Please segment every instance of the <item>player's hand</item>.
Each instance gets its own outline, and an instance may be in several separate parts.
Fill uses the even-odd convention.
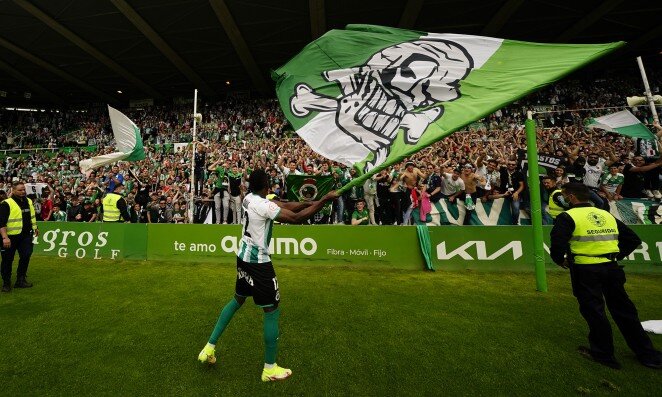
[[[336,199],[339,197],[338,193],[334,190],[329,192],[323,197],[322,201],[325,202],[331,201]]]
[[[33,235],[34,237],[38,237],[39,235],[39,231],[36,227],[33,231]]]
[[[10,248],[11,244],[10,238],[6,237],[4,238],[3,239],[3,247],[6,248]]]

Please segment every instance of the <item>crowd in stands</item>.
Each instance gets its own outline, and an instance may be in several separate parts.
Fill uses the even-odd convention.
[[[62,112],[24,112],[0,110],[0,146],[4,151],[0,165],[0,194],[9,192],[12,180],[23,180],[35,199],[39,220],[91,222],[100,221],[104,215],[100,200],[117,183],[124,184],[132,222],[159,223],[237,223],[241,221],[241,201],[247,190],[247,177],[255,168],[264,168],[272,175],[271,192],[278,199],[286,199],[286,177],[290,174],[329,175],[337,189],[356,178],[356,170],[328,160],[313,152],[291,129],[275,100],[237,100],[201,104],[202,119],[197,127],[198,141],[191,145],[190,104],[122,110],[141,128],[147,159],[137,162],[121,163],[82,175],[77,164],[81,159],[114,151],[113,137],[106,110],[99,108]],[[550,189],[543,189],[543,202],[554,189],[571,180],[582,181],[596,192],[592,199],[597,206],[606,207],[610,201],[631,198],[661,199],[659,153],[654,142],[584,128],[586,120],[618,109],[564,111],[560,110],[622,106],[626,95],[641,94],[637,81],[609,79],[596,81],[568,80],[532,95],[483,119],[381,172],[360,186],[350,189],[333,204],[331,213],[321,214],[314,219],[318,223],[378,224],[410,224],[414,207],[426,213],[435,201],[463,202],[469,212],[478,201],[505,199],[515,214],[529,206],[529,193],[524,172],[520,169],[526,145],[524,126],[525,110],[534,108],[543,112],[538,115],[538,152],[558,158],[558,166],[549,173],[554,181]],[[632,111],[643,123],[652,124],[648,107],[638,107]],[[193,219],[189,219],[188,208],[192,195],[195,199]],[[190,183],[191,171],[198,181],[192,193]],[[191,168],[191,150],[197,152]],[[659,90],[659,83],[654,80],[653,89]]]

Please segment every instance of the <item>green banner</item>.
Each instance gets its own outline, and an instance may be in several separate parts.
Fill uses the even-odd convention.
[[[40,235],[34,238],[34,255],[47,256],[55,256],[65,258],[90,259],[109,259],[113,260],[128,259],[146,259],[147,245],[147,225],[143,224],[80,223],[75,222],[39,222]]]
[[[153,260],[234,264],[241,233],[241,225],[114,224],[106,223],[39,222],[40,236],[35,238],[34,255],[86,260],[106,259],[115,260]],[[277,225],[270,245],[275,263],[304,263],[370,265],[377,264],[410,269],[424,269],[425,265],[415,227],[391,226],[370,227],[366,226],[322,225],[315,226]],[[502,270],[533,270],[530,226],[440,226],[430,228],[432,263],[437,270],[450,269]],[[657,225],[637,225],[632,227],[645,243],[623,263],[631,272],[662,272],[662,235]],[[549,245],[549,227],[545,227],[546,250]],[[547,256],[548,268],[555,268]]]
[[[307,226],[287,225],[276,225],[270,245],[273,260],[290,262],[305,261],[322,261],[345,262],[357,264],[381,263],[399,267],[420,268],[423,264],[415,229],[392,226],[372,227],[357,227],[326,225]],[[148,225],[148,243],[147,258],[157,260],[176,260],[196,262],[218,261],[223,262],[234,262],[240,240],[241,230],[240,225]]]
[[[610,212],[618,219],[629,225],[643,224],[648,225],[652,224],[657,225],[662,224],[662,206],[657,201],[642,199],[624,199],[610,202]],[[477,200],[474,211],[470,212],[470,225],[511,225],[511,213],[510,202],[507,198],[487,201]],[[431,212],[427,215],[426,224],[430,226],[451,225],[462,225],[466,214],[466,207],[462,201],[456,201],[452,203],[444,199],[432,204]],[[521,225],[530,225],[530,218],[525,210],[520,210],[519,221]],[[548,224],[552,224],[552,219],[546,212],[546,205],[543,201],[543,221]],[[413,216],[417,223],[422,223],[418,209],[414,209]]]
[[[434,266],[437,270],[442,269],[503,270],[533,270],[533,260],[532,231],[530,226],[470,226],[463,228],[463,232],[459,231],[457,226],[430,227]],[[632,229],[643,239],[643,245],[621,263],[633,271],[662,273],[662,235],[658,226],[650,225],[633,225]],[[549,234],[552,226],[544,226],[545,256],[547,268],[556,268],[549,256]]]

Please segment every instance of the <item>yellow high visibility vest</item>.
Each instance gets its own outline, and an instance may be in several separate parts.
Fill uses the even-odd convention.
[[[558,190],[553,191],[549,196],[547,211],[554,220],[560,213],[565,212],[565,208],[559,206],[555,203],[553,199],[554,195],[561,192],[561,189],[556,189]]]
[[[578,207],[565,211],[573,219],[575,226],[570,242],[570,250],[574,257],[574,263],[579,264],[596,264],[610,262],[606,256],[610,254],[616,254],[619,252],[618,243],[618,238],[619,234],[616,220],[609,212],[593,207]]]
[[[123,197],[116,193],[107,193],[102,201],[103,209],[103,222],[122,222],[123,220],[120,210],[117,206],[117,202]]]
[[[10,197],[4,201],[8,203],[10,210],[6,228],[7,232],[7,235],[19,235],[23,228],[23,223],[22,210],[13,198]],[[31,225],[33,230],[37,229],[36,218],[34,207],[31,199],[25,197],[28,202],[30,211],[31,219]]]

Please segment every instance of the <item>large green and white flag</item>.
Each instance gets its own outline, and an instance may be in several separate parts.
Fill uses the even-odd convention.
[[[145,153],[139,128],[124,114],[108,105],[110,119],[114,136],[117,151],[112,153],[93,157],[89,159],[81,160],[79,164],[82,172],[86,172],[92,169],[117,162],[121,160],[128,161],[137,161],[145,159]]]
[[[588,128],[597,128],[635,138],[641,138],[651,140],[655,140],[655,135],[628,110],[624,110],[604,116],[591,119],[586,126]]]
[[[406,157],[529,93],[554,81],[621,46],[623,42],[595,45],[539,44],[485,37],[454,34],[437,34],[368,25],[348,25],[345,30],[332,30],[308,45],[287,63],[272,73],[281,107],[298,134],[317,152],[328,158],[356,168],[365,175],[353,180],[351,184],[360,184],[371,174]]]

